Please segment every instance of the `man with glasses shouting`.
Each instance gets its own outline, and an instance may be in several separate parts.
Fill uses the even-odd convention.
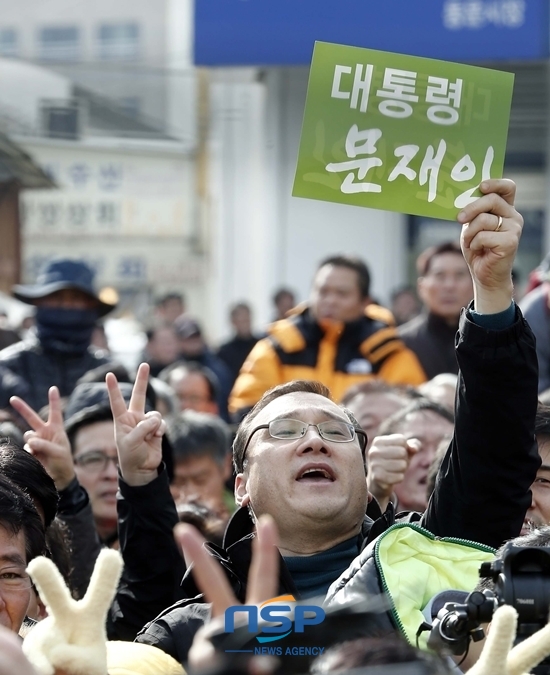
[[[512,299],[511,271],[524,221],[514,208],[515,184],[506,180],[487,180],[481,185],[482,197],[465,207],[457,217],[462,226],[462,249],[474,282],[475,302],[462,314],[457,346],[460,369],[455,432],[426,513],[405,515],[406,520],[418,522],[437,536],[456,537],[496,547],[519,534],[530,499],[530,488],[540,462],[533,438],[537,399],[537,366],[533,336]],[[304,598],[323,595],[370,541],[395,521],[392,504],[383,515],[368,493],[365,478],[365,436],[350,413],[334,403],[323,384],[296,380],[270,389],[243,420],[234,441],[235,497],[239,507],[226,529],[223,548],[210,545],[209,552],[220,561],[240,602],[245,599],[255,521],[269,513],[278,529],[280,560],[279,593]],[[108,390],[120,413],[113,408],[121,470],[121,492],[124,499],[141,490],[143,499],[132,496],[134,517],[141,508],[140,522],[146,522],[147,495],[170,499],[158,448],[134,445],[139,425],[131,424],[111,377]],[[194,635],[209,616],[209,607],[188,573],[180,586],[181,601],[163,612],[138,635],[138,640],[161,648],[184,663]],[[146,582],[151,570],[146,557],[152,546],[168,540],[177,517],[166,510],[164,521],[151,512],[149,532],[138,531],[127,518],[121,530],[121,548],[126,562],[126,592],[142,609],[137,581]],[[175,584],[172,558],[155,568],[156,598],[163,598]],[[125,619],[118,607],[118,620]]]

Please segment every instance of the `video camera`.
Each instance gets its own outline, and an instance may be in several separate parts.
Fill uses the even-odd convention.
[[[480,577],[493,580],[494,590],[475,591],[469,594],[463,604],[455,603],[447,603],[439,612],[432,626],[428,640],[428,646],[435,651],[445,651],[457,655],[465,654],[471,641],[479,641],[486,635],[481,625],[490,621],[497,607],[504,604],[513,606],[518,614],[516,645],[548,624],[550,601],[550,547],[519,547],[511,543],[504,548],[502,558],[480,566]],[[550,675],[550,660],[546,659],[532,671],[537,675]]]

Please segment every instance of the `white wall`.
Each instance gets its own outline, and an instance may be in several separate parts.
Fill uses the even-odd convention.
[[[80,58],[74,62],[57,62],[51,66],[80,85],[116,100],[131,98],[139,99],[141,114],[148,117],[158,125],[171,121],[167,117],[167,89],[174,74],[169,75],[164,68],[169,61],[167,48],[173,41],[173,32],[167,37],[168,20],[175,29],[183,25],[179,20],[175,20],[175,10],[168,11],[168,0],[96,0],[86,3],[70,0],[0,0],[0,28],[12,28],[17,31],[19,40],[18,58],[32,60],[39,60],[39,34],[42,27],[77,26],[80,31]],[[136,22],[140,28],[140,55],[135,62],[103,61],[99,60],[97,32],[99,25],[103,23]],[[188,33],[182,32],[181,43],[183,51],[188,51],[190,39]],[[190,73],[182,72],[177,77],[184,82],[179,86],[184,88],[190,77]],[[190,0],[169,0],[173,4],[179,2],[182,14]]]
[[[308,68],[283,69],[274,75],[279,79],[279,102],[282,107],[279,139],[283,146],[280,198],[282,206],[280,224],[284,231],[282,246],[284,266],[284,282],[297,288],[302,298],[306,298],[317,263],[323,258],[334,253],[343,253],[359,255],[368,263],[373,279],[372,294],[386,301],[390,291],[404,281],[406,273],[404,265],[405,229],[406,217],[398,213],[368,209],[320,201],[296,198],[291,196],[297,160],[307,86]]]
[[[196,141],[197,123],[196,70],[192,66],[192,51],[193,13],[192,0],[166,0],[166,40],[165,44],[166,56],[166,112],[165,116],[166,126],[171,135],[181,138],[194,145]]]
[[[38,129],[40,125],[40,102],[45,99],[66,99],[71,96],[72,86],[68,79],[48,69],[16,60],[0,58],[0,115],[5,115],[9,118],[18,119],[22,125]]]
[[[359,255],[367,261],[372,272],[374,296],[386,301],[390,291],[405,281],[405,215],[291,197],[307,84],[307,69],[295,69],[270,69],[264,72],[251,70],[217,70],[212,72],[211,99],[211,120],[209,130],[209,194],[206,215],[213,255],[210,283],[209,325],[214,336],[228,334],[227,307],[232,301],[247,300],[253,305],[257,327],[264,326],[272,317],[271,296],[276,287],[284,284],[294,288],[300,300],[306,299],[317,264],[323,258],[334,253],[349,253]]]
[[[81,33],[81,62],[90,62],[97,59],[96,31],[100,22],[138,22],[141,28],[141,60],[150,63],[155,62],[159,64],[165,63],[165,30],[166,0],[96,0],[88,3],[76,2],[69,0],[49,0],[45,1],[27,0],[0,0],[0,27],[17,29],[19,36],[20,58],[35,59],[38,55],[38,33],[41,28],[53,26],[79,26]]]
[[[230,302],[245,300],[253,304],[260,325],[267,320],[261,309],[269,295],[272,280],[275,276],[272,237],[266,206],[269,200],[270,188],[267,179],[265,152],[265,111],[266,91],[262,83],[250,82],[213,83],[210,90],[211,104],[211,122],[208,139],[207,202],[205,212],[208,225],[208,248],[212,254],[208,288],[209,324],[211,336],[218,339],[227,332],[226,316]]]

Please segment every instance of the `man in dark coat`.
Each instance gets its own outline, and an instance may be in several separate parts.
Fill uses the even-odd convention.
[[[523,222],[513,205],[516,187],[508,180],[485,181],[481,189],[487,194],[466,207],[458,216],[463,225],[462,248],[474,281],[475,301],[462,315],[457,350],[461,371],[455,430],[437,485],[425,514],[409,514],[405,519],[418,522],[437,536],[456,537],[495,547],[519,533],[530,501],[530,490],[540,462],[533,436],[537,398],[537,366],[533,336],[512,299],[511,270]],[[330,585],[346,571],[361,551],[396,519],[391,503],[383,515],[366,490],[364,464],[365,436],[351,415],[330,400],[327,389],[317,383],[295,382],[282,385],[267,394],[242,422],[234,444],[235,498],[240,507],[227,528],[223,547],[209,547],[225,569],[239,602],[245,598],[254,522],[263,514],[271,515],[280,533],[280,592],[304,598],[326,593]],[[112,612],[111,634],[130,633],[134,607],[142,616],[172,595],[179,570],[170,531],[177,520],[169,495],[166,474],[160,462],[160,443],[153,443],[154,422],[125,409],[112,381],[110,385],[121,470],[119,512],[121,549],[126,563],[122,585]],[[184,599],[163,612],[142,631],[137,640],[157,646],[184,662],[195,632],[209,616],[209,610],[190,574],[186,574],[178,595]],[[138,425],[142,435],[148,434],[149,441],[138,442]]]
[[[234,305],[230,311],[230,320],[235,332],[232,338],[218,347],[217,355],[226,365],[231,373],[231,385],[232,387],[246,358],[257,342],[259,338],[252,333],[252,321],[251,310],[248,304],[242,302]]]
[[[455,339],[462,307],[467,306],[473,296],[472,284],[470,275],[459,245],[453,242],[447,242],[430,248],[423,252],[417,260],[418,282],[418,293],[424,305],[424,310],[420,315],[399,327],[398,332],[403,341],[416,355],[429,380],[441,373],[458,373],[458,366],[455,354]]]
[[[114,309],[115,305],[102,301],[94,289],[94,273],[84,261],[65,259],[56,259],[49,262],[37,278],[36,284],[14,286],[13,293],[16,298],[26,303],[36,306],[36,332],[23,341],[8,347],[0,352],[0,367],[14,374],[17,379],[17,387],[13,383],[13,378],[3,377],[0,383],[0,408],[6,408],[12,395],[19,395],[36,411],[48,404],[48,389],[53,385],[57,386],[62,397],[69,396],[82,374],[109,361],[105,353],[90,346],[92,333],[98,320]]]

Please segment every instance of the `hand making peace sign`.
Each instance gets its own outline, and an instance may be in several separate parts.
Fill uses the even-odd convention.
[[[192,572],[197,584],[204,594],[208,602],[212,603],[212,620],[199,630],[195,636],[189,654],[189,664],[195,670],[212,667],[219,661],[219,655],[208,637],[223,628],[225,610],[232,605],[239,604],[221,566],[207,551],[204,546],[205,540],[193,526],[181,523],[175,529],[175,538],[183,549],[186,559],[193,563]],[[279,557],[277,548],[278,542],[278,532],[274,521],[269,515],[263,515],[257,522],[257,533],[252,545],[253,553],[249,572],[246,599],[246,605],[261,605],[264,601],[276,596],[278,587]],[[253,660],[250,665],[249,672],[254,672],[256,665]]]
[[[148,484],[158,476],[158,468],[162,460],[162,437],[165,431],[166,425],[158,411],[145,412],[146,395],[149,372],[149,366],[143,362],[139,367],[128,408],[118,386],[117,379],[113,373],[107,373],[106,381],[115,428],[115,438],[119,459],[120,470],[124,480],[128,485],[137,486]]]
[[[17,396],[11,397],[10,402],[13,407],[32,429],[26,432],[24,436],[26,450],[36,457],[42,464],[54,481],[58,491],[65,489],[71,482],[75,476],[75,472],[69,440],[65,432],[60,393],[57,387],[53,386],[48,391],[49,405],[49,412],[47,422],[43,421],[39,416],[27,403]]]

